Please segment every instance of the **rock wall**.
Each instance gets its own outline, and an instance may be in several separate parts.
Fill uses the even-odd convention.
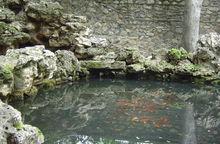
[[[106,36],[111,40],[113,44],[117,44],[117,46],[137,46],[145,52],[148,52],[160,48],[166,48],[177,47],[182,46],[182,39],[185,1],[183,0],[82,0],[61,0],[61,4],[65,6],[68,10],[73,12],[78,15],[84,15],[88,17],[91,26],[95,34],[100,35]],[[220,0],[204,0],[202,11],[201,24],[201,34],[215,31],[220,32]]]

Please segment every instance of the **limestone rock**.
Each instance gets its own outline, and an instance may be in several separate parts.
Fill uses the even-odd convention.
[[[219,62],[220,56],[220,35],[217,33],[210,33],[208,34],[202,35],[198,43],[198,47],[194,53],[193,58],[193,62],[199,64],[205,65],[213,68],[217,70],[215,71],[219,71],[220,67],[220,60]]]
[[[17,48],[20,44],[24,44],[28,42],[30,39],[30,38],[29,34],[22,32],[16,29],[15,27],[11,26],[10,25],[3,22],[0,22],[0,37],[1,37],[0,41],[0,45],[7,48]]]
[[[135,73],[144,72],[145,70],[145,69],[144,65],[143,65],[139,63],[135,64],[132,64],[127,66],[127,72],[130,73]]]
[[[0,8],[0,21],[8,22],[12,22],[15,18],[15,13],[9,9],[5,8]]]
[[[58,71],[59,75],[66,77],[73,76],[71,77],[76,78],[77,76],[77,72],[80,71],[80,63],[79,63],[77,58],[75,56],[73,52],[65,50],[60,50],[56,51],[57,63]]]
[[[111,66],[111,62],[105,61],[98,61],[94,60],[90,60],[88,61],[80,61],[82,67],[86,68],[87,69],[109,69]]]
[[[0,138],[1,144],[29,144],[31,143],[40,144],[44,142],[44,137],[42,133],[38,128],[28,125],[24,125],[22,121],[21,114],[21,113],[12,107],[4,103],[0,100]]]
[[[91,42],[93,47],[107,47],[109,45],[109,41],[108,43],[107,39],[103,38],[101,38],[93,36],[94,37],[91,37],[89,38]]]
[[[117,56],[116,60],[123,61],[127,61],[125,62],[129,65],[130,64],[140,63],[143,63],[145,58],[144,58],[143,54],[142,56],[138,48],[126,48],[123,50],[119,51]]]
[[[0,66],[0,76],[2,77],[2,81],[0,84],[0,93],[4,96],[6,96],[12,94],[12,93],[17,96],[21,96],[22,99],[24,94],[28,95],[32,93],[33,87],[35,83],[35,81],[42,81],[46,79],[50,79],[54,78],[55,71],[56,73],[57,71],[57,58],[54,53],[49,51],[50,50],[45,50],[45,47],[41,45],[32,47],[27,47],[20,49],[12,49],[8,50],[5,56],[1,56],[0,59],[1,59]]]
[[[28,3],[26,11],[27,16],[37,21],[52,22],[54,22],[54,20],[59,20],[59,19],[62,15],[61,11],[62,11],[63,8],[62,7],[58,2],[43,1],[37,2],[32,2],[32,1]]]
[[[219,34],[215,32],[207,34],[201,36],[198,43],[199,43],[200,46],[204,47],[208,47],[211,51],[215,52],[219,51],[220,45],[220,34]]]

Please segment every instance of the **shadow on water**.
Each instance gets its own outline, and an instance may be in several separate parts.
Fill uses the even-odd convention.
[[[45,135],[47,144],[127,144],[163,144],[167,143],[172,144],[220,144],[220,97],[218,88],[209,86],[201,87],[197,87],[191,84],[165,83],[161,82],[149,81],[121,80],[91,80],[89,81],[83,81],[65,85],[48,91],[41,91],[36,98],[22,104],[18,104],[17,108],[22,111],[25,121],[40,128]]]

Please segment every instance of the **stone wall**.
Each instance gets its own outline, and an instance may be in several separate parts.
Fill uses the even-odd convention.
[[[157,49],[162,48],[166,48],[177,47],[181,46],[182,40],[183,27],[184,17],[184,8],[185,4],[184,0],[62,0],[61,2],[68,10],[73,12],[78,15],[86,15],[90,22],[92,28],[95,34],[105,36],[110,39],[115,46],[138,46],[144,52],[148,52]],[[204,0],[202,12],[201,33],[207,33],[205,32],[215,31],[220,32],[220,0]]]

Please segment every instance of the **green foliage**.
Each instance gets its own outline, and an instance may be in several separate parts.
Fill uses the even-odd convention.
[[[45,79],[47,80],[43,80],[42,84],[44,88],[45,88],[49,89],[54,87],[56,85],[56,81],[52,79]]]
[[[22,121],[20,121],[16,123],[13,125],[17,130],[19,130],[23,129],[24,125]]]
[[[39,142],[44,142],[44,136],[40,129],[36,127],[38,139],[41,141]]]
[[[8,81],[13,79],[13,70],[12,66],[8,65],[6,65],[0,68],[0,78],[4,80],[4,81]]]
[[[185,69],[191,72],[195,72],[199,70],[200,66],[199,65],[191,64],[187,64],[189,65],[185,65]]]
[[[168,61],[174,64],[176,64],[180,61],[188,58],[189,54],[188,53],[185,49],[181,48],[180,49],[176,48],[173,48],[169,50],[167,55]]]
[[[27,95],[32,96],[36,96],[38,92],[38,91],[37,87],[33,86],[28,93],[27,91],[26,93]]]

